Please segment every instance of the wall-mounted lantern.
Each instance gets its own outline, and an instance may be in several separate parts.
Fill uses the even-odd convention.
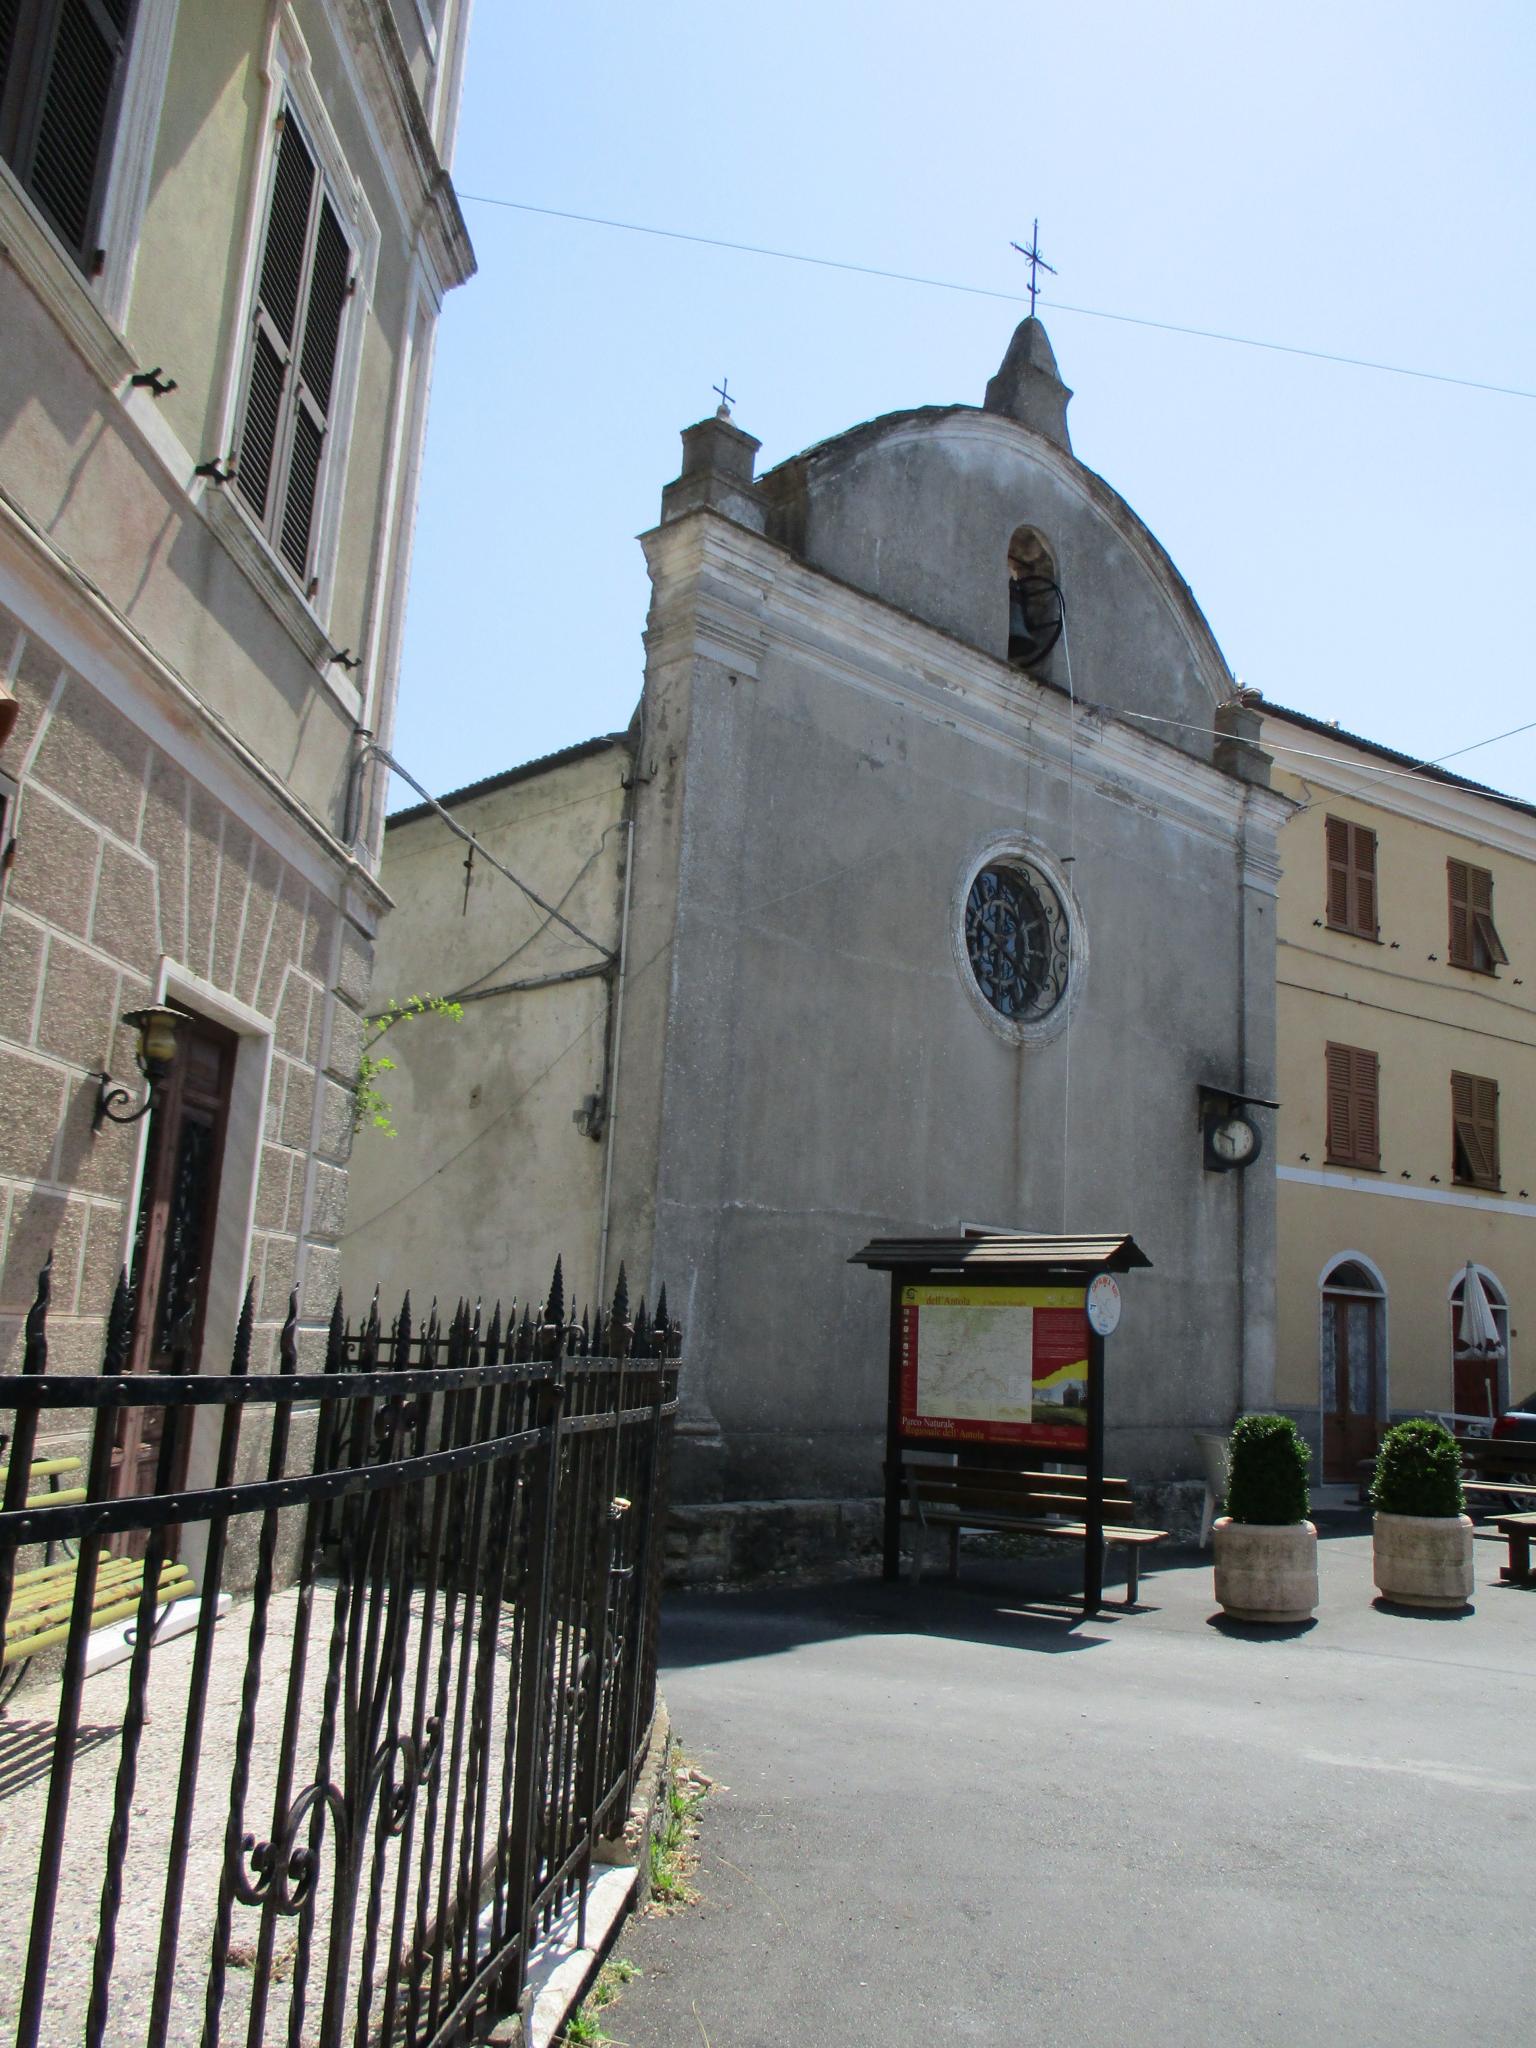
[[[92,1127],[97,1132],[105,1120],[127,1125],[142,1118],[154,1104],[156,1089],[170,1071],[176,1058],[178,1026],[186,1020],[186,1012],[168,1006],[154,1005],[124,1014],[121,1021],[138,1030],[136,1062],[148,1085],[143,1103],[126,1114],[119,1112],[133,1100],[128,1088],[113,1085],[109,1071],[101,1071]]]

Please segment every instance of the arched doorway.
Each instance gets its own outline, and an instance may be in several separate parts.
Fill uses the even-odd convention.
[[[1486,1423],[1508,1406],[1510,1329],[1507,1297],[1498,1279],[1484,1267],[1476,1266],[1503,1346],[1499,1356],[1487,1357],[1462,1349],[1460,1330],[1466,1269],[1459,1272],[1449,1292],[1453,1407],[1458,1416]]]
[[[1343,1257],[1329,1267],[1322,1278],[1320,1347],[1323,1477],[1329,1481],[1354,1481],[1361,1465],[1375,1456],[1385,1410],[1386,1294],[1379,1276],[1359,1258]]]

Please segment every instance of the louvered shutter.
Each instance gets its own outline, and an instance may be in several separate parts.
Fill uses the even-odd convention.
[[[1508,958],[1493,921],[1492,912],[1493,878],[1491,871],[1473,867],[1468,869],[1469,887],[1469,907],[1473,930],[1474,965],[1490,968],[1495,964],[1507,964]]]
[[[1331,1043],[1326,1047],[1327,1157],[1330,1163],[1380,1168],[1379,1097],[1379,1062],[1375,1051]]]
[[[1454,1166],[1456,1178],[1487,1186],[1497,1186],[1499,1178],[1498,1115],[1498,1086],[1493,1079],[1453,1072],[1452,1083]]]
[[[1489,1184],[1495,1186],[1499,1184],[1500,1172],[1498,1132],[1498,1087],[1496,1081],[1488,1078],[1477,1078],[1474,1091],[1474,1112],[1485,1159]]]
[[[1327,899],[1326,917],[1329,925],[1346,929],[1349,923],[1351,862],[1350,857],[1350,826],[1346,820],[1329,817],[1326,821]]]
[[[1376,834],[1368,828],[1356,825],[1351,828],[1351,863],[1353,891],[1352,928],[1362,936],[1376,937],[1378,927],[1376,904]]]
[[[307,580],[344,309],[350,289],[352,247],[321,181],[315,160],[291,113],[286,116],[278,148],[262,258],[236,472],[237,487],[297,577]]]
[[[26,189],[82,266],[90,269],[136,0],[0,0],[0,145]]]
[[[1452,859],[1447,861],[1449,917],[1449,956],[1451,964],[1467,967],[1473,965],[1472,933],[1472,916],[1470,872],[1466,863]]]
[[[293,441],[279,541],[282,551],[297,575],[307,574],[320,469],[327,429],[342,319],[349,289],[351,250],[329,199],[322,196],[304,313],[294,414]]]
[[[1352,1082],[1355,1164],[1379,1169],[1380,1161],[1379,1106],[1379,1067],[1377,1054],[1356,1047],[1352,1060]]]

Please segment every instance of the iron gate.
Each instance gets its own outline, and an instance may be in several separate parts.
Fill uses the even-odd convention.
[[[7,1731],[37,1758],[33,1781],[8,1797],[0,1945],[16,2042],[286,2043],[448,2045],[518,2003],[531,1949],[562,1907],[582,1910],[595,1849],[622,1828],[653,1708],[661,1552],[680,1334],[661,1313],[629,1320],[623,1287],[594,1329],[565,1319],[558,1269],[548,1304],[483,1326],[477,1308],[415,1328],[407,1298],[394,1322],[349,1328],[337,1303],[320,1371],[301,1371],[296,1304],[281,1333],[276,1372],[253,1372],[249,1296],[227,1375],[195,1371],[125,1375],[132,1302],[120,1284],[99,1377],[48,1374],[48,1272],[28,1318],[22,1373],[0,1380],[0,1408],[14,1411],[0,1532],[0,1616],[12,1651],[63,1657],[56,1690],[37,1684],[14,1695],[0,1729],[0,1791]],[[42,1506],[27,1496],[36,1448],[72,1424],[90,1433],[84,1501]],[[111,1454],[121,1410],[162,1410],[155,1491],[111,1499]],[[198,1595],[173,1607],[162,1596],[177,1557],[191,1562]],[[95,1669],[110,1624],[124,1637],[116,1668]],[[29,1702],[46,1702],[52,1728],[27,1720]],[[226,1583],[248,1584],[248,1600],[220,1603]]]

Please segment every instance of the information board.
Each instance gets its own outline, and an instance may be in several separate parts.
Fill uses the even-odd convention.
[[[1089,1334],[1083,1286],[1002,1286],[928,1281],[900,1288],[901,1434],[944,1441],[1030,1445],[1067,1454],[1084,1452],[1088,1442]]]

